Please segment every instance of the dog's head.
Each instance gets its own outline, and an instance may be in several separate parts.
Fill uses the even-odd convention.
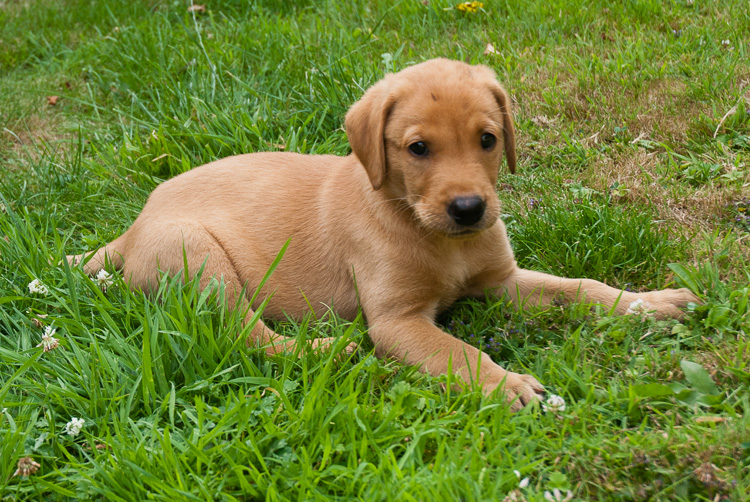
[[[515,173],[516,159],[514,126],[509,99],[490,68],[437,58],[387,76],[371,88],[349,111],[346,117],[346,131],[354,153],[367,172],[374,190],[385,190],[388,197],[404,200],[412,209],[419,223],[430,230],[454,237],[474,234],[494,224],[501,212],[495,190],[504,147],[510,171]]]

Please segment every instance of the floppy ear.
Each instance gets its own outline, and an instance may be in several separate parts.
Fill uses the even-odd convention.
[[[510,100],[505,90],[500,84],[495,81],[493,87],[492,91],[503,115],[503,134],[505,153],[509,169],[512,174],[515,174],[517,161],[516,153],[515,134],[513,115]]]
[[[354,154],[366,170],[374,190],[378,190],[382,185],[385,178],[387,169],[385,153],[385,124],[395,101],[390,92],[387,78],[367,91],[362,98],[351,107],[346,116],[345,121],[346,133]]]

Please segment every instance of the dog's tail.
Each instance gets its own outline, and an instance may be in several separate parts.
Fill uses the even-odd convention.
[[[102,269],[110,267],[116,270],[121,270],[124,264],[123,251],[124,253],[124,235],[120,237],[100,248],[92,253],[90,252],[77,255],[67,255],[66,259],[71,267],[76,266],[84,261],[83,268],[84,272],[89,275],[94,276]]]

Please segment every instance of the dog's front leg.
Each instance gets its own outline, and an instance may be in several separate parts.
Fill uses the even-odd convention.
[[[499,295],[508,294],[517,305],[549,305],[555,300],[573,301],[598,303],[608,308],[613,308],[617,314],[625,314],[634,302],[641,300],[641,308],[653,312],[657,318],[684,318],[684,309],[689,302],[699,302],[698,298],[686,288],[637,293],[619,290],[593,279],[568,279],[533,271],[516,268],[510,275],[502,276],[485,275],[480,279],[481,286],[474,288],[476,293],[488,289]]]
[[[437,328],[430,317],[424,314],[414,314],[401,316],[370,319],[369,333],[379,357],[395,357],[408,364],[419,366],[422,371],[434,376],[448,373],[449,369],[462,380],[464,384],[476,383],[482,386],[484,393],[488,395],[496,391],[504,393],[513,410],[516,411],[538,397],[545,389],[533,376],[509,372],[493,362],[488,355]]]

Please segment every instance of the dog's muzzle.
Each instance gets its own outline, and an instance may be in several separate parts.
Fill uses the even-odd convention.
[[[479,222],[484,215],[486,207],[485,201],[479,196],[468,196],[466,197],[458,197],[452,200],[447,206],[447,213],[458,225],[465,226],[471,226]]]

